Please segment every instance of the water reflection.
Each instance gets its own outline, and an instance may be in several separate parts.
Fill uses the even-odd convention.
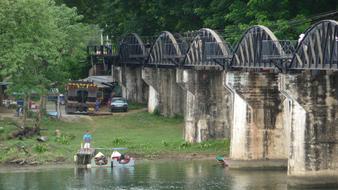
[[[284,190],[288,189],[286,182],[286,171],[250,171],[230,170],[219,167],[214,161],[152,161],[137,163],[136,167],[116,168],[93,168],[89,169],[81,168],[55,169],[28,171],[8,172],[0,172],[0,189],[46,189],[50,190],[59,189],[189,189],[209,189],[254,190]]]
[[[0,172],[0,189],[11,190],[11,189],[15,190],[22,189],[28,190],[33,189],[31,190],[40,189],[66,189],[66,184],[63,182],[67,181],[68,176],[72,175],[69,170],[65,170],[62,172],[53,172],[54,170],[47,169],[49,170],[39,170],[31,171],[33,170],[23,171],[14,171],[4,173]]]
[[[234,170],[228,173],[231,178],[231,189],[236,190],[272,190],[270,189],[279,190],[283,190],[287,189],[287,187],[286,180],[287,182],[286,172],[276,171],[260,171],[262,172],[254,171],[248,171]]]
[[[269,171],[260,172],[254,171],[232,171],[220,167],[213,162],[207,161],[197,161],[163,162],[155,162],[139,163],[135,168],[131,167],[121,168],[101,168],[81,169],[83,168],[74,169],[76,178],[79,181],[74,181],[71,186],[78,188],[85,187],[89,188],[100,187],[109,187],[125,189],[131,188],[144,189],[228,189],[240,190],[251,189],[287,189],[286,184],[286,176],[285,172],[275,171],[277,172]]]

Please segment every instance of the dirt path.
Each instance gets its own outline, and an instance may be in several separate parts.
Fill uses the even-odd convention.
[[[0,108],[0,119],[9,118],[19,118],[15,116],[15,110],[5,109],[7,108],[1,107]]]
[[[141,108],[143,109],[139,109],[131,110],[127,112],[114,112],[113,115],[127,115],[135,113],[146,112],[147,110],[147,108]]]

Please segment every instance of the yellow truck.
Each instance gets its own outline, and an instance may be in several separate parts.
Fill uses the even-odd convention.
[[[72,81],[68,83],[66,87],[67,91],[66,97],[65,110],[67,114],[72,113],[94,113],[95,109],[95,105],[97,97],[97,93],[98,89],[96,85],[92,82],[82,81]]]

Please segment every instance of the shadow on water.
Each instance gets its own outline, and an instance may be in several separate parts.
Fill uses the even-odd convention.
[[[0,173],[0,189],[46,189],[50,190],[59,189],[189,189],[213,189],[246,190],[283,190],[288,189],[286,171],[257,171],[231,170],[222,168],[213,161],[150,161],[137,163],[135,167],[125,168],[67,168],[21,171]],[[300,187],[299,189],[305,189]]]

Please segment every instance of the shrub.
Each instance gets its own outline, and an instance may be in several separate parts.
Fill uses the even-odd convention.
[[[69,142],[75,138],[75,136],[73,135],[67,135],[63,134],[59,137],[56,137],[55,141],[58,143],[67,145],[71,143]]]
[[[36,118],[38,114],[37,113],[30,110],[28,110],[27,113],[27,117],[30,118]]]
[[[157,116],[161,116],[160,111],[158,107],[157,106],[154,110],[153,114]]]
[[[114,138],[112,142],[113,145],[117,145],[126,144],[127,142],[128,141],[124,138],[120,138],[116,137],[118,138]]]
[[[206,142],[202,142],[201,144],[200,142],[200,148],[202,149],[206,149],[212,146],[212,144]]]
[[[161,142],[164,147],[165,145],[165,147],[169,146],[169,143],[164,140],[161,141],[163,142]]]
[[[35,144],[34,150],[38,153],[43,153],[47,151],[48,151],[48,147],[44,144],[37,144],[36,146]]]
[[[179,147],[181,150],[181,148],[184,149],[189,147],[192,145],[188,142],[182,142]]]

